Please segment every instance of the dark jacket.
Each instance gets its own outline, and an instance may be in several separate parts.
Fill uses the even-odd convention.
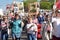
[[[44,23],[44,16],[40,17],[39,15],[38,20],[38,21],[40,25],[43,21]]]

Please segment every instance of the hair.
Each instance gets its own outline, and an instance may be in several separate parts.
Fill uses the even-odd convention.
[[[43,14],[46,15],[46,13]]]
[[[48,16],[50,15],[46,15],[46,19]]]
[[[17,14],[15,14],[15,17],[20,16]]]
[[[3,21],[6,21],[4,20],[8,17],[7,16],[3,16]]]
[[[18,15],[20,14],[15,14],[14,20],[15,18],[16,20],[17,15],[18,16],[20,20],[22,18]]]

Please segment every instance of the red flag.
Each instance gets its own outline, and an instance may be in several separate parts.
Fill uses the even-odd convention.
[[[60,0],[55,0],[57,1],[56,4],[57,9],[60,9]]]

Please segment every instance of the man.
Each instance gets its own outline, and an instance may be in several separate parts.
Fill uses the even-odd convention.
[[[52,33],[53,37],[52,40],[60,40],[60,14],[58,13],[56,13],[56,17],[52,18],[53,28],[53,35]]]

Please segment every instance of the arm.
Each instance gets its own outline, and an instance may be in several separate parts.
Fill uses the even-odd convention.
[[[9,24],[9,28],[12,28],[13,26],[13,22],[10,21]]]
[[[25,26],[24,25],[23,21],[22,23],[21,21],[21,27]]]

